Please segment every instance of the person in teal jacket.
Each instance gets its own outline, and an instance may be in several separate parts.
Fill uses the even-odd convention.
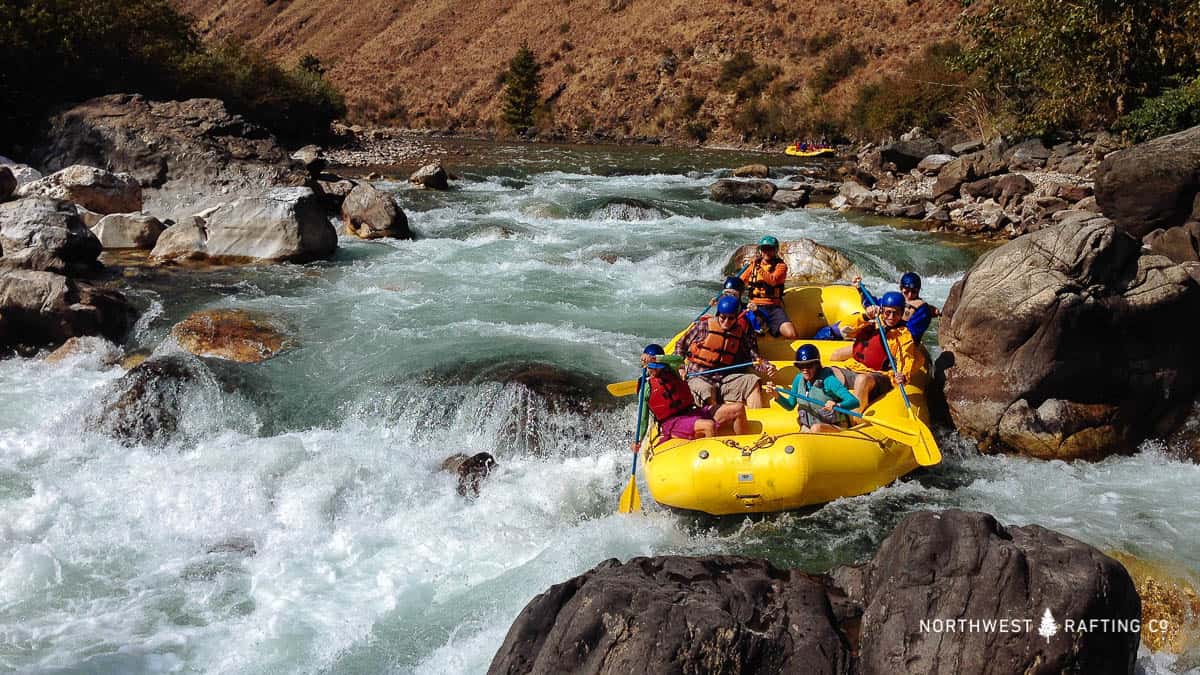
[[[813,344],[804,344],[796,351],[795,364],[799,372],[788,389],[773,388],[780,405],[787,410],[798,409],[798,418],[803,431],[831,433],[850,427],[849,417],[834,410],[834,406],[852,410],[859,406],[860,402],[846,386],[839,376],[840,369],[822,366],[818,349]],[[800,394],[819,403],[815,403],[799,398]]]

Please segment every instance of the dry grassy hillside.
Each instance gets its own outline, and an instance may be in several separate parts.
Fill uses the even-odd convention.
[[[177,0],[210,39],[234,36],[264,49],[284,63],[293,64],[306,52],[317,55],[346,96],[353,120],[442,129],[503,130],[498,118],[501,87],[498,76],[522,41],[526,41],[543,65],[543,94],[552,105],[542,126],[561,132],[596,131],[615,136],[657,136],[686,139],[689,124],[710,127],[709,140],[741,141],[731,122],[737,109],[750,102],[715,87],[723,61],[738,51],[749,52],[757,63],[779,65],[779,73],[756,99],[776,101],[794,115],[820,116],[826,108],[847,105],[860,84],[897,70],[928,43],[953,37],[960,0],[848,0],[844,2],[760,0],[524,0],[513,3],[499,0],[351,0],[342,4],[318,0]],[[823,95],[813,91],[813,78],[830,56],[849,45],[864,53],[866,63]]]

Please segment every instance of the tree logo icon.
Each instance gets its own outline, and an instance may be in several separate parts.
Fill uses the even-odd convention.
[[[1038,634],[1046,639],[1047,644],[1051,637],[1058,633],[1058,626],[1050,610],[1046,608],[1042,617],[1038,630]]]

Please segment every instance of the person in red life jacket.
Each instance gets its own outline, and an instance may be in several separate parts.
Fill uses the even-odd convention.
[[[783,293],[788,271],[787,263],[779,256],[779,241],[775,237],[767,235],[760,240],[756,257],[741,275],[742,280],[749,286],[749,310],[759,310],[766,319],[767,325],[772,335],[792,339],[797,337],[797,332],[793,323],[789,319],[783,306]]]
[[[925,362],[924,354],[911,333],[904,325],[903,318],[906,302],[900,293],[893,291],[884,294],[878,305],[869,307],[858,317],[856,322],[842,327],[843,332],[855,340],[850,346],[840,348],[831,355],[834,361],[848,360],[848,369],[854,373],[854,382],[846,382],[860,402],[859,412],[864,412],[871,399],[883,395],[895,385],[903,385],[910,381]],[[887,344],[896,363],[898,374],[892,374],[887,354],[874,320],[877,315],[881,318],[886,334]]]
[[[677,355],[666,355],[661,345],[651,344],[644,349],[641,359],[643,367],[648,369],[647,386],[642,388],[641,395],[646,398],[642,417],[639,421],[638,435],[643,438],[650,415],[659,423],[662,441],[672,438],[691,439],[715,436],[719,428],[729,425],[735,435],[747,433],[747,423],[744,404],[738,403],[727,403],[700,407],[695,404],[691,390],[678,372],[684,357]],[[634,451],[638,449],[635,442]]]
[[[757,339],[747,320],[740,314],[740,303],[736,297],[726,295],[719,299],[715,316],[701,319],[692,325],[676,345],[676,353],[686,356],[687,371],[689,375],[723,367],[752,362],[755,368],[770,376],[775,372],[775,368],[761,359],[757,350]],[[758,375],[750,371],[751,365],[741,369],[689,377],[688,382],[698,404],[709,405],[725,401],[742,402],[749,408],[763,408],[765,403]]]
[[[901,276],[899,284],[900,292],[906,303],[903,318],[905,325],[914,338],[919,342],[929,327],[933,318],[940,316],[938,308],[926,302],[920,296],[922,282],[920,276],[913,272],[907,272]],[[859,290],[864,307],[871,304],[861,284],[862,278],[857,276],[853,280],[853,285]]]

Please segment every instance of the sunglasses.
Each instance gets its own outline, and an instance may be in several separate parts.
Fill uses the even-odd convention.
[[[716,317],[718,321],[726,322],[729,321],[734,321],[737,319],[737,315],[733,314],[717,314]]]
[[[886,316],[890,315],[894,315],[898,316],[902,314],[902,310],[895,309],[891,308],[886,308],[881,310],[881,315]]]

